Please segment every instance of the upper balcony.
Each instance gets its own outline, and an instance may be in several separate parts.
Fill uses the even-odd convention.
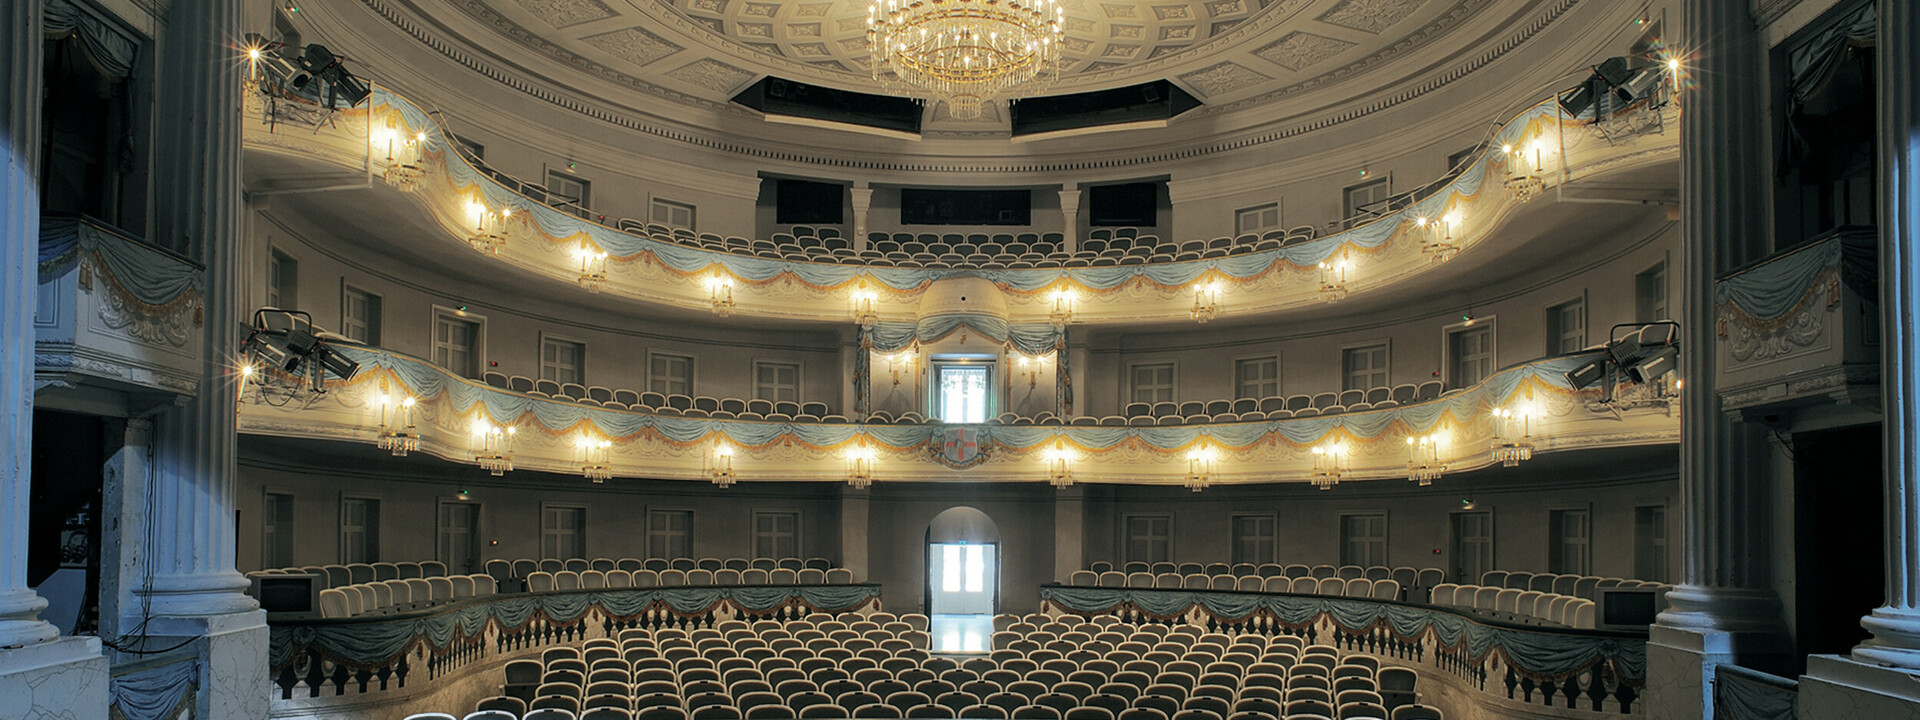
[[[1880,346],[1876,229],[1851,227],[1838,229],[1815,241],[1721,276],[1715,284],[1718,388],[1727,407],[1755,414],[1822,405],[1876,408],[1880,401]]]
[[[35,388],[93,386],[122,391],[150,391],[187,395],[195,394],[203,371],[204,269],[196,263],[150,245],[86,216],[42,216],[39,250],[39,284],[35,315]]]

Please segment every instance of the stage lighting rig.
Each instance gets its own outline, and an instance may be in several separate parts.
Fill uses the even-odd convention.
[[[314,393],[324,393],[324,373],[331,373],[343,380],[350,380],[357,372],[359,364],[338,351],[314,328],[310,314],[305,312],[263,308],[255,312],[247,339],[242,343],[242,354],[251,361],[255,359],[286,375],[304,378]],[[269,316],[285,319],[280,323],[269,323]]]

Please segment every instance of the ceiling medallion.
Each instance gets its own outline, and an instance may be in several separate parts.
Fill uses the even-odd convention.
[[[1054,0],[877,0],[869,8],[867,34],[875,80],[884,80],[887,70],[905,82],[932,94],[933,99],[945,101],[954,119],[977,119],[985,102],[1003,91],[1034,79],[1045,69],[1056,75],[1064,37],[1062,26],[1065,11]]]

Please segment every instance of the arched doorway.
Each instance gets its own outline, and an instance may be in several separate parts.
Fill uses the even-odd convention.
[[[987,652],[993,617],[998,608],[1000,535],[997,526],[989,516],[975,508],[962,506],[948,509],[935,517],[927,527],[925,545],[926,555],[925,606],[931,621],[932,649],[937,652]]]

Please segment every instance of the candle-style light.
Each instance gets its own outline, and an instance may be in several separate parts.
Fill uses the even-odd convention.
[[[402,457],[420,448],[420,435],[416,432],[411,413],[417,401],[411,395],[397,401],[384,393],[378,397],[380,428],[377,434],[376,445],[381,449],[390,451],[393,456]]]

